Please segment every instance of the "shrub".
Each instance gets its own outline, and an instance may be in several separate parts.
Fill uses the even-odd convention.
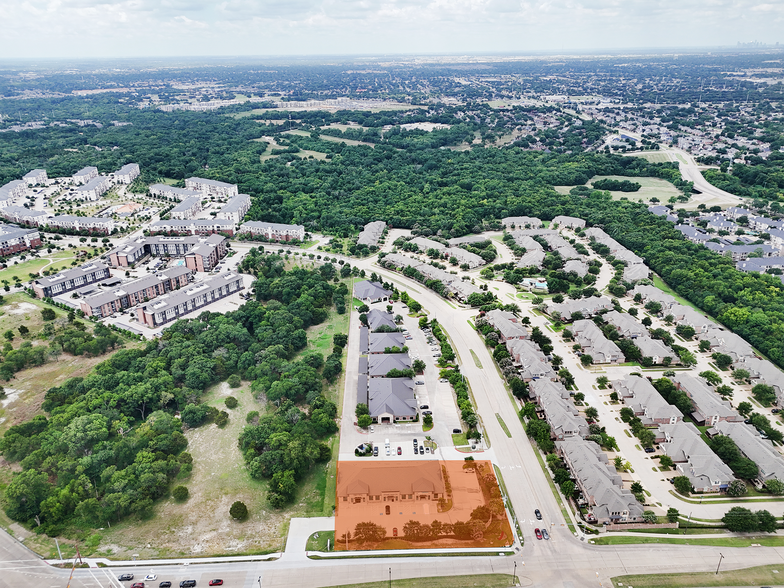
[[[174,488],[172,492],[173,498],[179,502],[185,501],[189,497],[189,493],[188,489],[184,486],[181,485]]]
[[[225,398],[225,404],[227,408],[232,409],[236,408],[238,405],[238,400],[235,398],[237,397],[229,396]]]
[[[240,375],[236,374],[231,374],[233,375],[230,375],[227,381],[228,385],[232,388],[236,388],[240,387],[241,383]]]
[[[228,423],[229,417],[228,413],[224,411],[220,411],[218,415],[214,419],[215,424],[219,427],[222,428]]]
[[[358,425],[363,428],[365,428],[369,427],[372,423],[372,419],[368,414],[364,414],[358,417]]]
[[[246,422],[249,424],[255,424],[257,421],[259,417],[259,411],[250,411],[246,416]]]
[[[239,501],[235,501],[230,508],[229,514],[234,520],[242,521],[246,519],[248,515],[248,510],[246,506],[243,502]]]

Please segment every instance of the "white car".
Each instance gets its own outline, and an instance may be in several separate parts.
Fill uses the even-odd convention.
[[[146,581],[153,581],[157,580],[157,575],[153,574],[149,574],[144,577],[145,582]]]

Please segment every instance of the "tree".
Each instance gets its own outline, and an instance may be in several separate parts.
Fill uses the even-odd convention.
[[[606,376],[599,376],[596,380],[599,389],[606,389],[609,384],[609,378]]]
[[[715,372],[711,370],[706,370],[697,374],[703,378],[711,385],[715,386],[721,383],[722,381],[721,377]]]
[[[771,494],[776,495],[780,495],[784,494],[784,483],[779,480],[774,478],[769,480],[765,483],[765,487]]]
[[[227,381],[228,385],[232,388],[236,388],[240,387],[241,383],[241,379],[239,375],[237,374],[233,374],[231,375],[230,375]]]
[[[6,340],[11,341],[14,339],[14,334],[12,330],[6,330],[3,335]]]
[[[656,438],[656,434],[651,430],[646,428],[642,428],[637,436],[642,446],[648,448],[653,446]]]
[[[755,513],[746,508],[740,507],[733,507],[722,517],[722,521],[730,532],[753,532],[758,530],[759,526],[759,520]]]
[[[654,524],[658,522],[658,516],[654,513],[656,512],[649,510],[647,510],[643,512],[643,520],[648,523],[653,524]]]
[[[224,402],[226,407],[230,409],[234,409],[238,406],[238,402],[237,398],[232,396],[229,396],[225,398]]]
[[[676,326],[675,333],[687,340],[690,340],[694,336],[696,332],[694,328],[688,325],[684,324],[680,324]]]
[[[755,513],[758,525],[758,531],[762,532],[775,533],[778,528],[778,522],[774,516],[767,510],[760,510]]]
[[[748,380],[750,377],[750,373],[745,369],[737,369],[732,371],[732,376],[735,381],[739,382]]]
[[[248,511],[247,507],[242,501],[236,501],[231,505],[229,513],[232,518],[236,520],[241,521],[245,520],[248,516]]]
[[[44,308],[41,312],[43,321],[50,321],[55,319],[56,315],[54,310],[49,308]]]
[[[25,337],[29,332],[29,328],[24,325],[21,325],[18,327],[18,331],[22,337]]]
[[[754,386],[751,391],[754,398],[764,406],[768,406],[776,401],[776,394],[774,389],[772,386],[761,383]]]
[[[357,309],[358,312],[362,314],[369,312],[370,308],[369,309],[368,305],[363,303]]]
[[[587,419],[592,420],[597,420],[599,415],[598,409],[590,406],[586,408],[585,413]]]
[[[692,487],[689,478],[685,476],[678,476],[673,478],[673,483],[676,491],[685,496],[688,496],[691,492]]]
[[[672,468],[674,465],[672,458],[666,455],[663,455],[660,459],[659,463],[661,467],[670,468]]]
[[[359,416],[357,421],[358,425],[359,426],[363,428],[368,428],[372,423],[372,416],[371,418],[369,414],[364,414],[360,416]]]
[[[593,364],[593,357],[587,354],[583,354],[582,356],[581,354],[580,360],[583,366],[588,366],[592,364]]]
[[[701,340],[699,343],[699,348],[700,352],[706,352],[710,350],[711,346],[710,342],[707,340]]]
[[[371,522],[360,522],[355,527],[354,537],[362,542],[372,542],[370,543],[378,542],[384,539],[386,535],[386,530],[381,526]]]
[[[729,485],[727,489],[727,496],[737,497],[741,496],[747,493],[747,487],[745,483],[741,480],[733,480]]]
[[[568,499],[572,497],[576,488],[575,483],[570,480],[564,480],[560,485],[561,492],[563,493],[564,497]]]
[[[188,489],[184,486],[181,485],[176,487],[172,490],[172,496],[176,501],[181,502],[185,501],[189,497],[189,493]]]
[[[428,427],[431,427],[433,424],[433,419],[432,415],[428,414],[425,414],[423,418],[423,424]]]
[[[620,456],[615,456],[613,460],[614,466],[616,470],[621,471],[623,468],[623,458]]]
[[[652,321],[650,317],[646,316],[641,320],[641,322],[644,326],[649,327],[652,325]]]
[[[633,494],[642,494],[643,492],[643,488],[642,484],[638,481],[634,481],[631,485],[630,489]]]
[[[341,333],[337,333],[333,335],[333,346],[343,348],[347,345],[348,338],[347,334]]]
[[[726,354],[717,352],[712,354],[712,358],[715,362],[718,368],[723,370],[729,368],[733,361],[732,357]]]
[[[412,369],[417,373],[422,373],[425,371],[426,367],[426,363],[421,359],[417,359],[413,361],[412,365]]]
[[[740,414],[745,417],[749,416],[753,409],[753,407],[750,402],[743,401],[738,404],[737,409]]]

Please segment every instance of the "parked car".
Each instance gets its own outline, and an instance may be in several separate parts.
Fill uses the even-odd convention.
[[[419,446],[419,454],[424,456],[425,450],[424,446]]]
[[[535,515],[537,520],[542,520],[542,515],[539,509],[535,509]]]
[[[373,448],[373,456],[376,457],[377,457],[379,453],[378,448],[379,447],[375,446]]]
[[[221,579],[214,579],[209,581],[209,586],[222,586],[223,584],[223,580]]]
[[[424,404],[420,406],[420,409],[424,410],[425,409],[429,409],[429,405]]]
[[[401,455],[402,453],[402,448],[399,446],[398,445],[397,451],[397,455]]]
[[[652,447],[647,447],[644,449],[645,453],[654,453],[655,451],[656,450]]]
[[[153,574],[149,574],[144,577],[144,581],[153,581],[157,580],[157,575]]]
[[[145,586],[144,582],[136,582],[131,585],[131,588],[145,588]]]
[[[449,381],[449,380],[445,378],[442,378],[438,380],[440,381],[438,382],[443,383],[448,383]]]
[[[546,529],[542,529],[541,531],[544,539],[547,540],[549,540],[549,534],[547,530]]]
[[[423,413],[425,415],[432,415],[432,411],[428,410],[424,410]]]
[[[430,448],[428,447],[425,448],[425,453],[430,453]]]
[[[542,540],[543,536],[542,537],[542,533],[539,528],[536,528],[535,531],[536,538],[539,540]]]
[[[184,580],[180,582],[180,588],[192,588],[196,586],[196,580],[190,579],[188,580]]]
[[[458,428],[454,428],[452,431],[453,434],[461,434],[462,432],[462,430]]]
[[[780,411],[780,409],[778,408],[773,408],[771,411],[772,414],[778,414]]]
[[[119,574],[118,579],[120,581],[128,581],[133,580],[134,576],[134,575],[129,573]]]
[[[164,581],[159,584],[159,588],[171,588],[172,584],[170,581]]]
[[[414,383],[417,385],[424,385],[425,383],[424,381],[420,380],[419,380]]]

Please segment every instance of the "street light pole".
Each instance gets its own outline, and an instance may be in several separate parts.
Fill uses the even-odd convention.
[[[514,565],[513,582],[513,586],[516,586],[516,571],[517,563],[518,562],[514,561]]]
[[[258,578],[259,587],[261,588],[262,584],[262,578],[260,575]]]
[[[717,566],[716,575],[719,573],[719,569],[722,561],[724,557],[723,554],[720,553],[720,558]]]
[[[391,571],[391,567],[389,567],[389,588],[393,587],[392,586]]]

